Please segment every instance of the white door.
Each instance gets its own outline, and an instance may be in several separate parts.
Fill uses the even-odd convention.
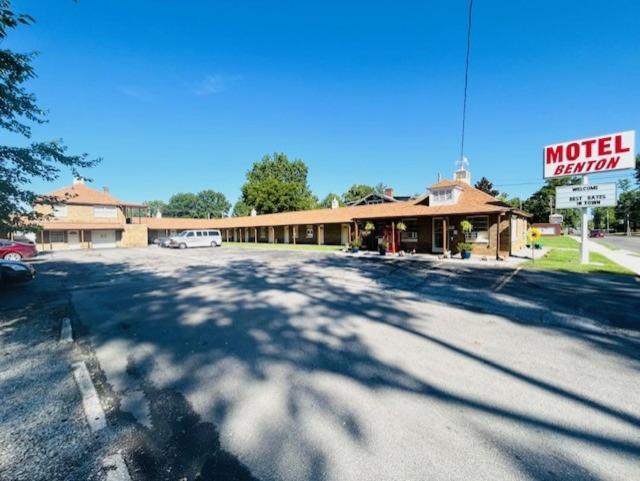
[[[91,236],[93,248],[113,248],[117,247],[116,240],[116,230],[93,230]]]
[[[344,245],[348,245],[349,243],[349,225],[347,224],[342,224],[341,231],[341,244]]]
[[[435,253],[442,253],[443,251],[444,243],[443,218],[433,218],[432,223],[432,251]]]
[[[67,231],[67,243],[68,249],[78,249],[80,248],[80,244],[79,231],[75,230],[70,230],[72,231]]]

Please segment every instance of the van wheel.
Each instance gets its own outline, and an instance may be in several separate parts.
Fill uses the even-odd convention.
[[[219,245],[215,242],[217,241],[212,241],[211,243],[211,247],[216,247]]]
[[[180,243],[182,244],[179,244],[179,247],[180,249],[184,249],[188,246],[184,243]]]

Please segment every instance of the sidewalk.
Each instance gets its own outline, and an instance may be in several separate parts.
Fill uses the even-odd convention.
[[[635,256],[630,252],[622,249],[616,250],[612,250],[602,245],[588,239],[588,245],[590,252],[595,252],[604,256],[622,266],[636,273],[636,275],[640,275],[640,257]],[[577,236],[571,236],[580,243],[581,239]]]

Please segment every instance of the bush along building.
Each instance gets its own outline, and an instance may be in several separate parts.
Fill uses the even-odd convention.
[[[185,229],[220,229],[224,241],[264,243],[346,245],[355,241],[361,243],[364,249],[376,250],[383,242],[389,252],[407,251],[442,254],[459,252],[458,243],[471,244],[472,254],[495,257],[505,257],[525,246],[527,237],[529,215],[473,187],[469,171],[461,167],[454,175],[454,180],[442,180],[430,186],[423,195],[413,198],[396,198],[390,193],[340,208],[335,201],[331,208],[259,215],[208,220],[158,217],[136,219],[132,221],[143,223],[148,229],[150,243],[157,237],[169,236]],[[471,229],[464,233],[460,225],[463,220],[470,221]]]

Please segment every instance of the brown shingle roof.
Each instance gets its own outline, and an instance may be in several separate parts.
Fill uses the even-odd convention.
[[[120,200],[114,197],[109,193],[91,188],[84,184],[79,183],[74,185],[62,188],[47,194],[46,197],[55,197],[66,204],[85,205],[98,205],[121,206],[141,207],[141,205]]]
[[[36,223],[38,225],[44,230],[117,230],[124,230],[124,224],[120,223],[98,223],[76,222],[41,221]]]
[[[483,192],[462,182],[454,181],[443,181],[431,187],[459,186],[462,191],[456,204],[432,206],[423,205],[418,202],[426,197],[405,201],[400,201],[391,203],[341,207],[334,209],[321,209],[218,219],[144,218],[140,221],[144,223],[151,229],[177,229],[232,228],[314,224],[347,223],[357,220],[393,218],[404,218],[411,217],[504,212],[512,210],[510,206]]]

